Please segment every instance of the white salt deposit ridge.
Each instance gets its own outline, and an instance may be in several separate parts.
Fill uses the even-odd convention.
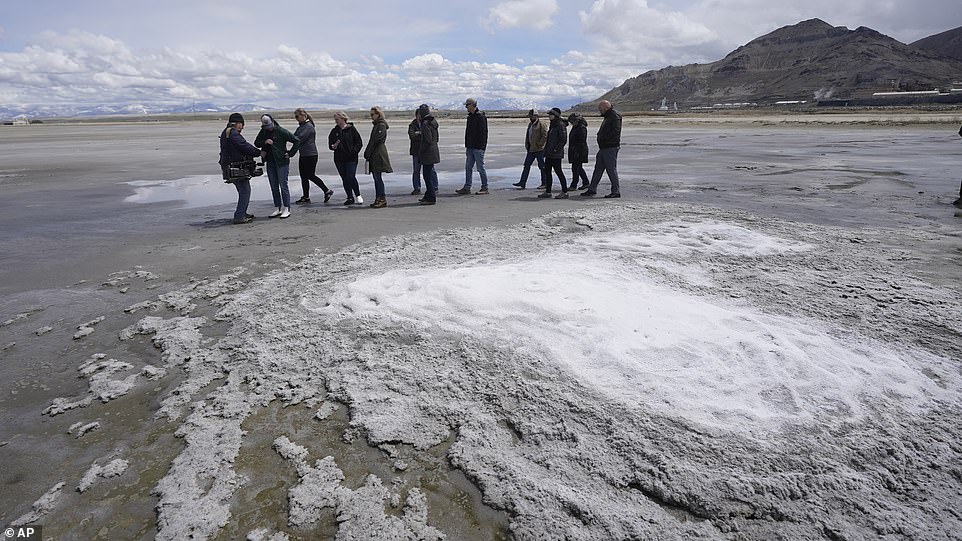
[[[698,224],[670,223],[655,228],[654,234],[583,237],[574,245],[541,256],[504,263],[435,268],[397,269],[360,278],[339,290],[321,312],[351,313],[353,317],[388,317],[427,328],[439,328],[556,362],[589,387],[625,403],[729,429],[753,428],[768,422],[808,422],[829,417],[858,418],[865,402],[895,395],[907,406],[922,407],[945,392],[891,347],[838,337],[826,324],[807,319],[770,315],[752,305],[692,294],[658,282],[643,264],[647,256],[710,254],[761,256],[808,249],[804,244],[760,234],[739,226],[710,221]],[[929,357],[921,352],[910,352],[914,357]]]

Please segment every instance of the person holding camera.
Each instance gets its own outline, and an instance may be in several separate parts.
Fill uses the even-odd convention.
[[[259,150],[248,142],[241,134],[245,124],[243,116],[239,113],[232,113],[229,117],[227,126],[220,134],[220,163],[225,182],[233,184],[238,193],[238,200],[233,219],[233,224],[243,224],[250,223],[255,216],[247,213],[251,192],[250,177],[261,174],[256,169],[254,158],[260,154]]]
[[[296,153],[300,146],[300,140],[290,132],[279,125],[271,115],[266,114],[261,117],[261,129],[256,138],[253,145],[268,152],[265,161],[274,204],[275,210],[269,217],[287,218],[291,215],[290,202],[290,194],[288,182],[290,157]],[[287,143],[293,145],[288,149]]]

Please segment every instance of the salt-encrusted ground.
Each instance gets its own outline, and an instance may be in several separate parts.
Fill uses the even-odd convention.
[[[205,385],[216,376],[220,385],[184,414],[185,449],[159,484],[160,538],[211,537],[230,521],[231,496],[244,482],[232,467],[242,445],[244,419],[274,399],[286,404],[346,404],[352,423],[343,437],[385,447],[412,446],[411,456],[449,442],[448,458],[481,488],[486,503],[507,513],[516,538],[669,538],[796,539],[897,537],[946,540],[962,528],[958,507],[962,490],[960,411],[961,307],[956,295],[918,280],[900,267],[887,230],[859,233],[704,209],[625,204],[604,209],[557,212],[520,227],[448,230],[357,245],[336,254],[311,256],[288,270],[269,275],[230,295],[218,317],[231,323],[226,337],[207,343],[196,341],[206,322],[148,317],[138,330],[154,334]],[[299,442],[277,429],[275,446],[300,479],[288,489],[292,531],[308,533],[325,507],[334,510],[344,540],[387,530],[399,538],[441,538],[447,525],[429,523],[421,488],[372,475],[357,489],[346,486],[335,459],[309,455]]]

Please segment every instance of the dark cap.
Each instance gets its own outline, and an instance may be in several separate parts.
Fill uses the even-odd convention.
[[[229,116],[228,123],[232,124],[237,123],[245,123],[244,117],[239,113],[233,113]]]
[[[561,111],[559,108],[555,107],[551,109],[548,112],[549,115],[552,115],[558,118],[561,118]]]

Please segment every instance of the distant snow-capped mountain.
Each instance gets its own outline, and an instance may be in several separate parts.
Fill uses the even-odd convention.
[[[221,105],[203,102],[205,103],[175,104],[127,104],[105,105],[65,104],[47,106],[39,105],[9,106],[0,106],[0,120],[10,120],[19,116],[25,116],[29,118],[75,117],[126,115],[176,114],[210,112],[231,112],[238,111],[243,112],[266,109],[265,107],[250,103],[229,105]]]

